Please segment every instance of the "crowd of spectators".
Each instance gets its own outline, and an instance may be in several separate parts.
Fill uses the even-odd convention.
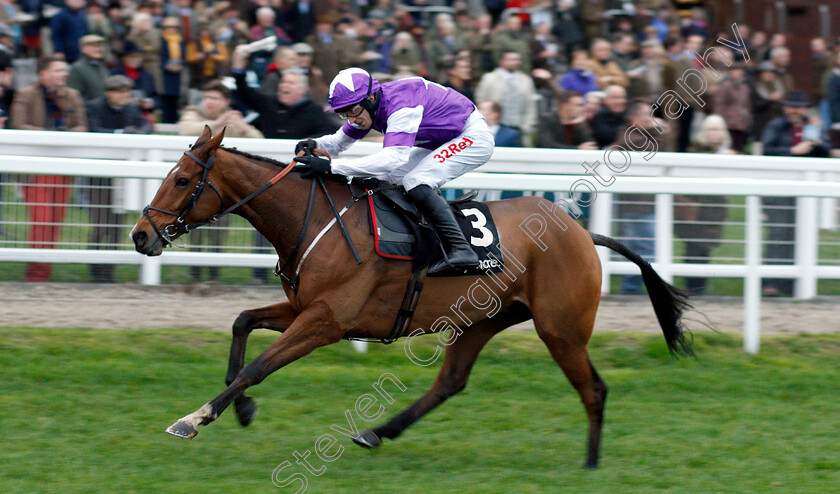
[[[478,104],[489,99],[501,104],[500,124],[521,131],[523,146],[535,145],[546,117],[557,113],[560,91],[574,91],[606,114],[585,115],[599,148],[614,142],[613,129],[625,124],[619,87],[626,102],[641,98],[653,101],[666,91],[686,92],[676,81],[690,68],[727,71],[725,79],[709,78],[705,105],[689,97],[683,98],[694,105],[674,121],[674,149],[685,152],[697,135],[702,115],[719,114],[724,118],[735,150],[742,153],[753,142],[760,142],[766,123],[782,115],[781,104],[790,90],[803,90],[826,132],[840,122],[840,52],[823,38],[811,42],[812,78],[800,81],[789,69],[791,56],[784,33],[753,32],[747,25],[738,25],[750,57],[721,46],[705,68],[694,57],[713,44],[720,33],[711,32],[701,8],[680,16],[668,0],[602,1],[549,0],[544,2],[447,0],[432,8],[427,2],[296,0],[211,1],[177,0],[19,0],[5,2],[0,12],[1,109],[9,113],[15,96],[13,60],[49,56],[62,57],[69,67],[68,87],[77,90],[85,103],[104,95],[104,81],[109,75],[120,74],[132,79],[131,95],[149,122],[177,123],[187,107],[201,104],[201,88],[228,76],[232,110],[260,113],[254,125],[267,137],[283,137],[276,129],[290,115],[270,115],[254,96],[256,91],[292,111],[296,105],[283,102],[280,83],[289,72],[302,79],[302,98],[318,106],[325,105],[329,81],[341,68],[360,65],[385,80],[418,75],[458,90]],[[271,36],[277,37],[277,49],[253,52],[236,67],[236,47]],[[339,123],[307,114],[318,126]],[[17,128],[27,124],[13,118],[6,125]],[[520,7],[518,13],[504,12],[509,7]],[[290,81],[286,100],[295,92]]]
[[[5,0],[0,17],[0,120],[8,114],[7,128],[149,133],[158,122],[176,124],[178,134],[197,134],[204,124],[237,136],[300,139],[334,131],[341,123],[323,112],[331,79],[344,67],[363,66],[383,82],[418,75],[463,93],[477,104],[495,133],[498,145],[596,149],[622,144],[625,129],[634,124],[657,127],[661,150],[780,155],[825,156],[840,145],[840,44],[815,37],[809,48],[814,77],[807,81],[790,71],[791,56],[785,33],[766,33],[737,25],[749,55],[719,45],[705,66],[696,59],[721,36],[731,39],[732,33],[712,33],[702,8],[680,15],[667,0],[444,1],[432,8],[428,2],[333,0],[116,0],[108,1],[63,0]],[[643,240],[636,248],[648,255],[652,236],[650,197],[632,195],[619,200],[623,216],[640,220],[626,223],[628,237]],[[710,198],[678,197],[677,220],[717,222],[723,209],[703,206]],[[725,78],[709,77],[703,103],[688,95],[677,79],[689,69],[725,73]],[[676,118],[668,120],[650,105],[668,90],[679,95],[691,105]],[[14,60],[38,58],[36,84],[15,88]],[[34,177],[26,202],[60,204],[67,198],[45,196],[35,184],[55,182],[59,177]],[[63,209],[58,206],[35,206],[32,218],[59,224]],[[686,243],[689,262],[703,262],[714,242]],[[238,46],[276,36],[277,48],[245,54]],[[32,229],[32,244],[49,244],[58,232]],[[684,238],[708,239],[720,235],[719,230],[710,232],[684,231]],[[790,252],[768,252],[768,258],[790,259]],[[639,290],[638,279],[625,282],[627,293]],[[788,204],[771,204],[767,202],[772,211],[789,211]],[[789,293],[789,287],[770,284],[766,289]],[[693,280],[690,287],[703,291],[704,280]],[[792,232],[774,232],[783,244]]]

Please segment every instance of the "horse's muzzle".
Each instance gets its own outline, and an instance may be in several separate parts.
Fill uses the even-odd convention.
[[[150,237],[147,232],[141,230],[137,230],[131,233],[131,237],[135,245],[136,251],[147,256],[159,256],[162,252],[162,244],[161,240],[158,236]]]

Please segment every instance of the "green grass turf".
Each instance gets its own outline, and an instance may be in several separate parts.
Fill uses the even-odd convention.
[[[176,330],[145,332],[7,328],[0,330],[0,438],[0,488],[4,493],[71,492],[296,492],[298,483],[281,490],[271,482],[272,471],[285,460],[293,463],[278,478],[306,471],[295,463],[293,452],[313,451],[309,458],[314,468],[327,467],[321,476],[308,475],[308,492],[401,493],[457,492],[540,493],[549,492],[826,493],[840,490],[837,384],[840,380],[840,336],[765,337],[758,357],[742,353],[738,336],[698,333],[694,344],[699,359],[672,360],[660,335],[597,334],[591,345],[592,360],[610,387],[600,469],[584,471],[586,421],[580,400],[534,334],[501,334],[481,354],[468,388],[416,424],[398,439],[370,452],[336,433],[342,456],[327,464],[315,457],[313,444],[335,424],[346,427],[345,411],[349,409],[360,429],[371,426],[353,412],[354,404],[384,372],[391,372],[407,386],[405,393],[389,387],[397,401],[386,405],[385,418],[402,410],[429,388],[439,364],[421,368],[408,361],[401,344],[371,347],[367,354],[356,354],[346,342],[320,350],[278,372],[250,391],[260,406],[260,414],[250,428],[239,428],[231,408],[190,442],[162,433],[176,419],[196,409],[223,389],[229,335],[217,332]],[[275,334],[256,332],[250,340],[249,357],[273,341]],[[430,355],[434,337],[418,340],[417,355]]]

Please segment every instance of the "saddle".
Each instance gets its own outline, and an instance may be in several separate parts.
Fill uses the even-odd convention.
[[[417,271],[443,258],[443,247],[432,227],[427,223],[411,200],[407,196],[403,188],[368,178],[364,183],[368,196],[370,228],[377,254],[384,258],[401,260],[413,262],[413,271]],[[503,267],[503,258],[499,245],[499,234],[487,205],[473,200],[478,191],[472,191],[452,201],[449,201],[462,232],[479,258],[479,266],[464,273],[466,275],[484,275],[488,270],[492,273],[500,273]],[[439,273],[431,276],[452,276],[452,273]]]

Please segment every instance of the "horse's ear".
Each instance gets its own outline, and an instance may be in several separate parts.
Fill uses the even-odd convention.
[[[212,136],[211,128],[207,125],[205,125],[204,129],[201,135],[197,138],[196,142],[191,146],[194,148],[210,140]]]
[[[224,136],[226,127],[224,127],[218,134],[210,139],[202,148],[202,152],[209,156],[215,153],[221,144]]]

